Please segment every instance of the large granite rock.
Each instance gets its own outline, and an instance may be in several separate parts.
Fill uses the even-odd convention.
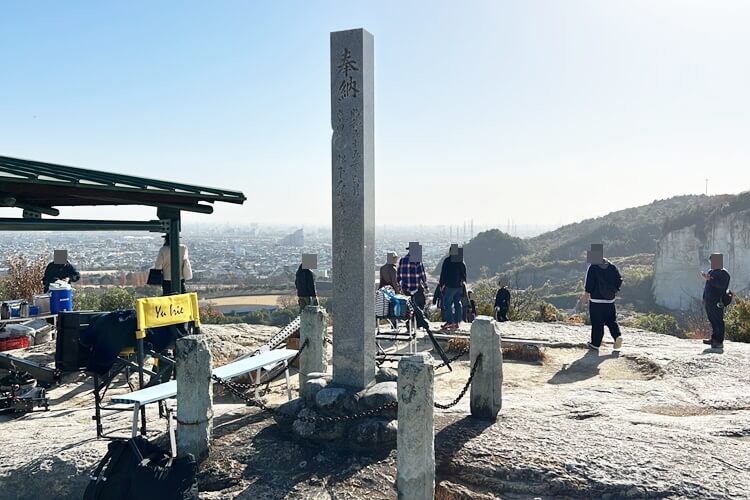
[[[359,401],[360,407],[364,409],[372,409],[379,408],[387,404],[397,403],[398,399],[397,394],[397,384],[394,380],[375,384],[360,392]],[[388,415],[395,418],[397,410],[394,408],[383,412],[383,415]]]
[[[348,437],[352,443],[364,448],[369,448],[395,444],[397,435],[398,425],[397,420],[384,417],[363,418],[349,428]]]
[[[317,392],[315,396],[315,406],[324,413],[330,415],[347,415],[357,410],[357,401],[355,393],[349,389],[338,387],[327,387]]]
[[[398,377],[398,370],[394,368],[388,367],[380,367],[377,372],[375,378],[375,382],[377,383],[390,381],[395,382]]]
[[[604,498],[725,499],[746,498],[750,485],[750,422],[750,345],[726,341],[724,354],[706,352],[699,340],[686,340],[624,327],[625,344],[619,357],[612,355],[610,338],[597,356],[584,355],[591,327],[514,322],[499,325],[503,335],[551,341],[545,366],[506,362],[504,381],[505,404],[495,423],[470,418],[468,396],[452,411],[435,411],[437,498]],[[199,471],[201,497],[209,500],[275,498],[338,498],[397,499],[394,485],[396,452],[385,447],[369,452],[309,443],[281,430],[266,411],[236,404],[215,404],[216,418],[210,455]],[[95,432],[86,409],[94,407],[89,378],[72,372],[48,392],[53,403],[49,412],[37,411],[19,418],[0,416],[4,445],[0,450],[0,498],[36,500],[43,491],[47,499],[81,499],[91,471],[106,452],[107,441],[80,438]],[[454,363],[454,376],[443,369],[435,375],[435,401],[446,402],[454,398],[469,367],[467,360]],[[54,364],[54,344],[50,353],[42,345],[12,354]],[[163,431],[155,404],[148,406],[150,429]],[[230,326],[207,325],[230,340],[235,332]],[[285,403],[286,394],[282,387],[267,397]],[[117,417],[123,427],[130,423],[126,411]],[[348,433],[338,441],[350,442]]]
[[[301,396],[307,400],[311,404],[315,404],[315,399],[317,395],[321,390],[326,388],[329,384],[329,380],[322,378],[309,378],[302,386],[300,391]]]
[[[344,422],[313,422],[302,420],[306,418],[317,418],[323,416],[315,410],[310,408],[305,408],[299,412],[298,417],[294,422],[292,427],[295,434],[300,437],[306,439],[328,441],[339,439],[344,435],[345,429]]]
[[[292,425],[298,414],[306,407],[306,402],[304,398],[296,398],[277,406],[277,412],[281,415],[274,415],[274,419],[281,428],[287,431],[292,431]]]
[[[713,252],[722,252],[725,256],[725,267],[732,276],[731,288],[736,292],[747,292],[750,287],[750,268],[747,264],[750,260],[750,209],[729,214],[724,214],[697,227],[693,225],[667,232],[658,242],[654,265],[653,291],[656,303],[664,307],[675,310],[688,310],[700,304],[705,282],[696,271],[709,268],[706,258]]]

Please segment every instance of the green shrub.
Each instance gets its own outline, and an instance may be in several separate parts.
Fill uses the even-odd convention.
[[[100,302],[100,294],[92,292],[75,290],[73,294],[73,306],[75,311],[101,311]]]
[[[733,341],[750,343],[750,299],[735,296],[733,303],[727,310],[725,318],[726,332],[726,338]]]
[[[104,291],[99,298],[100,308],[101,311],[112,311],[126,309],[133,309],[135,302],[135,296],[130,290],[118,287],[113,287]]]
[[[654,276],[653,269],[649,267],[637,266],[624,268],[622,274],[624,282],[622,287],[621,296],[623,301],[631,303],[639,311],[645,311],[654,310],[655,304],[652,289]]]
[[[526,289],[517,289],[511,290],[511,303],[508,318],[513,321],[553,321],[557,314],[557,309],[540,298],[537,292],[530,287]],[[494,302],[498,288],[497,279],[480,280],[472,284],[470,288],[473,292],[477,307],[477,313],[494,317]]]
[[[673,316],[664,314],[655,314],[651,313],[636,318],[631,322],[634,327],[662,334],[676,336],[680,335],[681,331],[677,321]]]

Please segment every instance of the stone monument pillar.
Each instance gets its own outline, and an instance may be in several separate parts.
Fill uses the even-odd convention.
[[[479,316],[472,322],[470,337],[470,366],[473,366],[480,353],[482,358],[473,378],[470,391],[470,409],[472,416],[486,420],[496,420],[502,404],[503,363],[501,335],[497,323],[491,318],[487,316]]]
[[[307,306],[302,312],[301,316],[300,335],[300,347],[307,342],[307,345],[300,354],[299,383],[300,391],[304,386],[310,373],[325,373],[327,369],[327,358],[325,338],[326,333],[327,317],[324,308],[316,306]]]
[[[364,29],[331,32],[331,111],[332,139],[333,313],[335,321],[333,339],[333,382],[361,389],[373,379],[375,371],[374,256],[374,37]]]
[[[434,414],[434,369],[431,356],[427,353],[420,353],[410,356],[402,357],[399,362],[399,376],[397,382],[398,405],[397,462],[397,484],[398,498],[406,500],[430,500],[434,499],[435,481]]]

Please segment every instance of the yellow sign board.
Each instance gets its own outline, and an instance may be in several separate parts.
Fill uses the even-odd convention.
[[[144,338],[146,329],[183,323],[194,322],[196,328],[200,326],[199,312],[197,294],[192,293],[137,299],[136,304],[137,327],[136,338],[140,339]]]

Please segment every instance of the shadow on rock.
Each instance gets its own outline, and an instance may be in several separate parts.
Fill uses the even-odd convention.
[[[213,422],[213,440],[235,432],[244,427],[250,424],[256,424],[267,420],[266,416],[260,413],[245,414],[229,413],[214,418]]]
[[[55,398],[51,398],[49,402],[50,406],[59,405],[70,400],[77,396],[88,392],[92,390],[91,386],[87,384],[81,384],[72,388],[70,391]]]
[[[449,462],[463,447],[467,442],[481,435],[485,430],[493,425],[496,421],[478,419],[470,415],[468,415],[463,418],[445,427],[435,435],[435,444],[436,462],[443,464]],[[437,463],[435,467],[440,467]]]
[[[555,385],[573,383],[585,380],[599,375],[599,368],[601,363],[608,359],[613,359],[619,357],[619,351],[612,352],[610,355],[600,356],[598,352],[593,350],[588,350],[581,358],[568,365],[564,365],[547,383]]]
[[[313,491],[320,492],[321,486],[331,492],[339,483],[343,483],[363,469],[371,465],[391,458],[395,462],[395,454],[392,449],[374,450],[367,453],[343,450],[316,444],[299,441],[282,432],[275,424],[261,429],[251,440],[249,448],[240,459],[245,468],[242,475],[244,479],[251,482],[243,491],[235,494],[235,498],[246,499],[279,499],[286,498],[293,493],[298,496],[305,497]],[[367,484],[366,489],[383,492],[394,488],[391,479],[383,478],[382,484]]]
[[[56,456],[46,455],[10,472],[10,480],[3,481],[3,490],[0,494],[0,498],[11,498],[19,500],[38,500],[42,491],[45,498],[77,500],[81,498],[89,480],[88,474],[80,472],[72,461],[66,461]],[[73,447],[90,440],[85,440],[80,443],[71,444],[57,451],[59,452]]]

